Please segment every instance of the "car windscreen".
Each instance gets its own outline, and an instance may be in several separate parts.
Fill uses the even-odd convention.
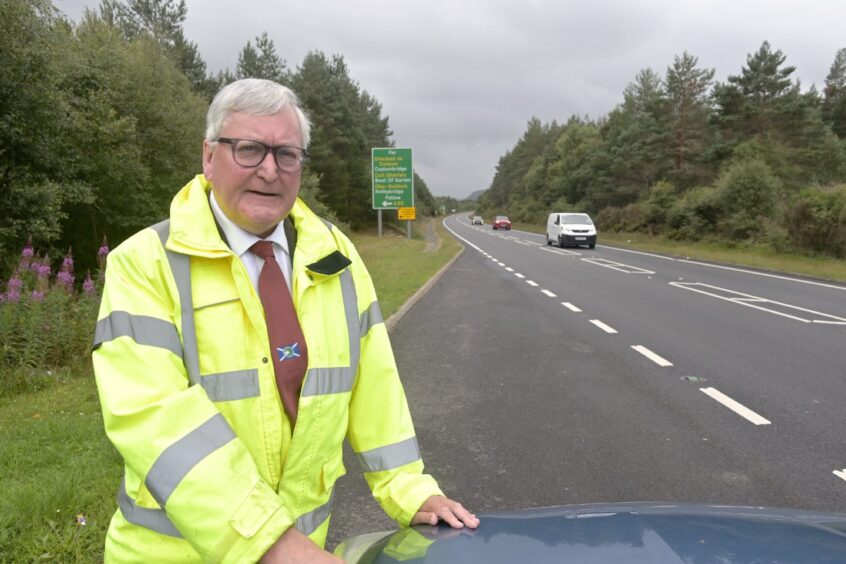
[[[574,224],[593,225],[590,217],[584,214],[562,214],[562,219],[561,223],[566,224]]]

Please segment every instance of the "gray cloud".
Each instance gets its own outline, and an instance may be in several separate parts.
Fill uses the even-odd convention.
[[[398,146],[414,147],[415,167],[434,194],[462,197],[490,185],[498,159],[515,144],[533,115],[545,122],[566,120],[573,114],[597,117],[606,114],[622,100],[622,91],[640,69],[650,67],[662,74],[684,50],[698,57],[702,67],[715,68],[717,81],[739,72],[746,59],[765,39],[784,52],[805,88],[815,83],[820,89],[837,50],[846,46],[846,3],[829,0],[655,0],[632,2],[601,0],[582,2],[543,0],[488,1],[482,0],[410,0],[391,2],[370,0],[289,2],[276,0],[188,0],[187,37],[196,42],[211,71],[234,67],[242,46],[266,30],[290,67],[295,68],[309,50],[343,55],[355,80],[382,103]],[[60,0],[56,5],[73,19],[78,18],[84,5],[97,6],[98,1]]]

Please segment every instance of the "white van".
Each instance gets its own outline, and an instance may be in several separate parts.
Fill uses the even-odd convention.
[[[555,242],[560,247],[571,245],[575,246],[586,245],[591,249],[595,248],[597,236],[596,229],[589,215],[585,213],[573,213],[560,212],[549,214],[547,222],[546,233],[547,246]]]

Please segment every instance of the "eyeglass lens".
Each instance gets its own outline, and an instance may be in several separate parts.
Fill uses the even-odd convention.
[[[268,152],[272,148],[257,142],[245,140],[240,140],[233,144],[233,154],[237,163],[243,166],[251,167],[259,165],[263,160]],[[303,162],[303,154],[300,149],[292,147],[276,147],[274,151],[274,157],[277,165],[280,169],[288,171],[295,171],[301,169]]]

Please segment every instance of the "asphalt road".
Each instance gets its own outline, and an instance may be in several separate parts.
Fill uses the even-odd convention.
[[[396,326],[391,338],[427,467],[447,493],[476,512],[565,504],[624,501],[697,502],[771,506],[846,512],[846,286],[613,248],[598,244],[597,249],[548,247],[542,235],[470,225],[466,217],[453,216],[444,223],[467,246],[462,256]],[[329,546],[352,534],[392,528],[370,497],[353,457],[345,457],[350,474],[340,481]]]

